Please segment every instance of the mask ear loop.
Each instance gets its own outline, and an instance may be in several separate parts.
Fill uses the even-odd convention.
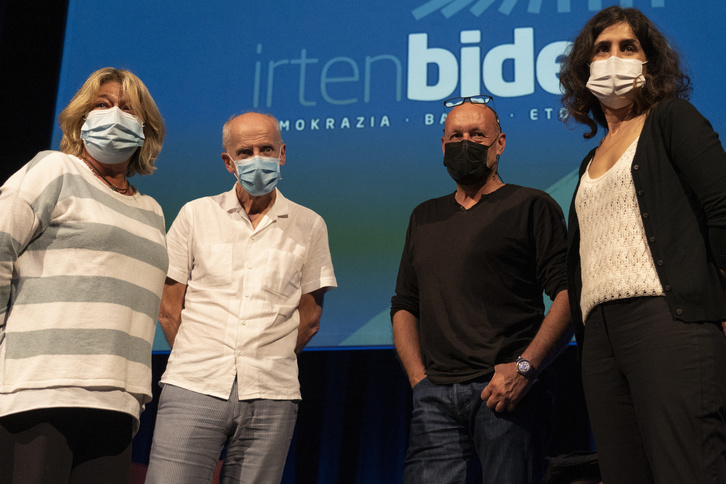
[[[484,105],[492,111],[495,117],[496,122],[497,126],[500,131],[495,140],[490,147],[494,145],[497,141],[502,133],[501,124],[499,117],[497,113],[493,107],[489,106],[489,103]],[[497,170],[495,174],[500,180],[503,183],[503,179],[499,173],[499,165],[500,155],[496,155],[497,166]]]
[[[503,184],[503,179],[499,173],[500,155],[496,155],[497,170],[496,170],[495,174],[500,180]],[[498,140],[502,133],[501,128],[499,124],[498,115],[497,117],[497,121],[499,129],[500,127],[500,132],[495,140],[490,146],[490,148],[494,146]],[[495,111],[495,115],[496,117],[496,113]]]
[[[499,166],[500,155],[497,155],[496,160],[497,158],[497,169],[495,173],[495,174],[500,180],[503,184],[503,179],[499,172]]]

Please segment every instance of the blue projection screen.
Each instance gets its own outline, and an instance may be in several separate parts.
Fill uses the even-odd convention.
[[[455,188],[442,164],[441,139],[445,112],[443,99],[486,93],[493,96],[508,143],[499,165],[503,181],[548,190],[567,212],[580,160],[598,140],[584,142],[582,126],[567,127],[561,120],[558,69],[562,54],[589,16],[615,2],[596,0],[328,0],[298,1],[221,0],[164,2],[156,0],[70,0],[57,108],[62,109],[90,73],[104,65],[130,69],[146,83],[167,122],[167,135],[155,175],[131,179],[139,190],[156,198],[164,209],[168,227],[185,201],[230,190],[235,180],[222,166],[221,127],[231,115],[255,109],[278,117],[288,152],[279,188],[289,198],[313,209],[326,219],[339,287],[326,295],[322,326],[310,347],[391,346],[389,309],[410,210],[426,199],[452,192]],[[661,27],[684,57],[694,86],[692,101],[722,134],[726,132],[726,111],[723,106],[725,5],[719,0],[621,0],[620,6],[639,8]],[[154,350],[169,349],[159,329]],[[56,127],[53,144],[58,147],[61,135]]]

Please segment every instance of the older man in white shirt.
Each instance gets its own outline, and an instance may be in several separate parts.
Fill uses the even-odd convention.
[[[166,371],[161,380],[163,386],[146,483],[210,483],[223,446],[228,446],[222,473],[225,482],[280,482],[295,423],[300,395],[296,356],[319,329],[324,292],[336,286],[325,223],[318,214],[283,197],[275,187],[287,154],[276,118],[255,112],[231,118],[224,126],[222,158],[228,171],[236,176],[237,182],[229,192],[195,200],[183,206],[167,237],[170,265],[164,290],[159,319],[172,350]]]

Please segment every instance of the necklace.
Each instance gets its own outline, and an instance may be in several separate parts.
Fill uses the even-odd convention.
[[[122,188],[115,185],[108,181],[105,176],[101,174],[93,164],[83,156],[82,158],[85,163],[97,177],[101,179],[115,192],[123,195],[127,194],[130,190],[134,190],[127,178],[125,178],[126,186]]]

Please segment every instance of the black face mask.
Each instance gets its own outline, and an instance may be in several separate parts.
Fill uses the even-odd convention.
[[[464,186],[477,184],[489,177],[492,173],[492,168],[487,165],[487,158],[488,150],[494,143],[488,146],[480,144],[467,140],[463,140],[459,142],[446,143],[443,163],[451,177],[460,185]]]

